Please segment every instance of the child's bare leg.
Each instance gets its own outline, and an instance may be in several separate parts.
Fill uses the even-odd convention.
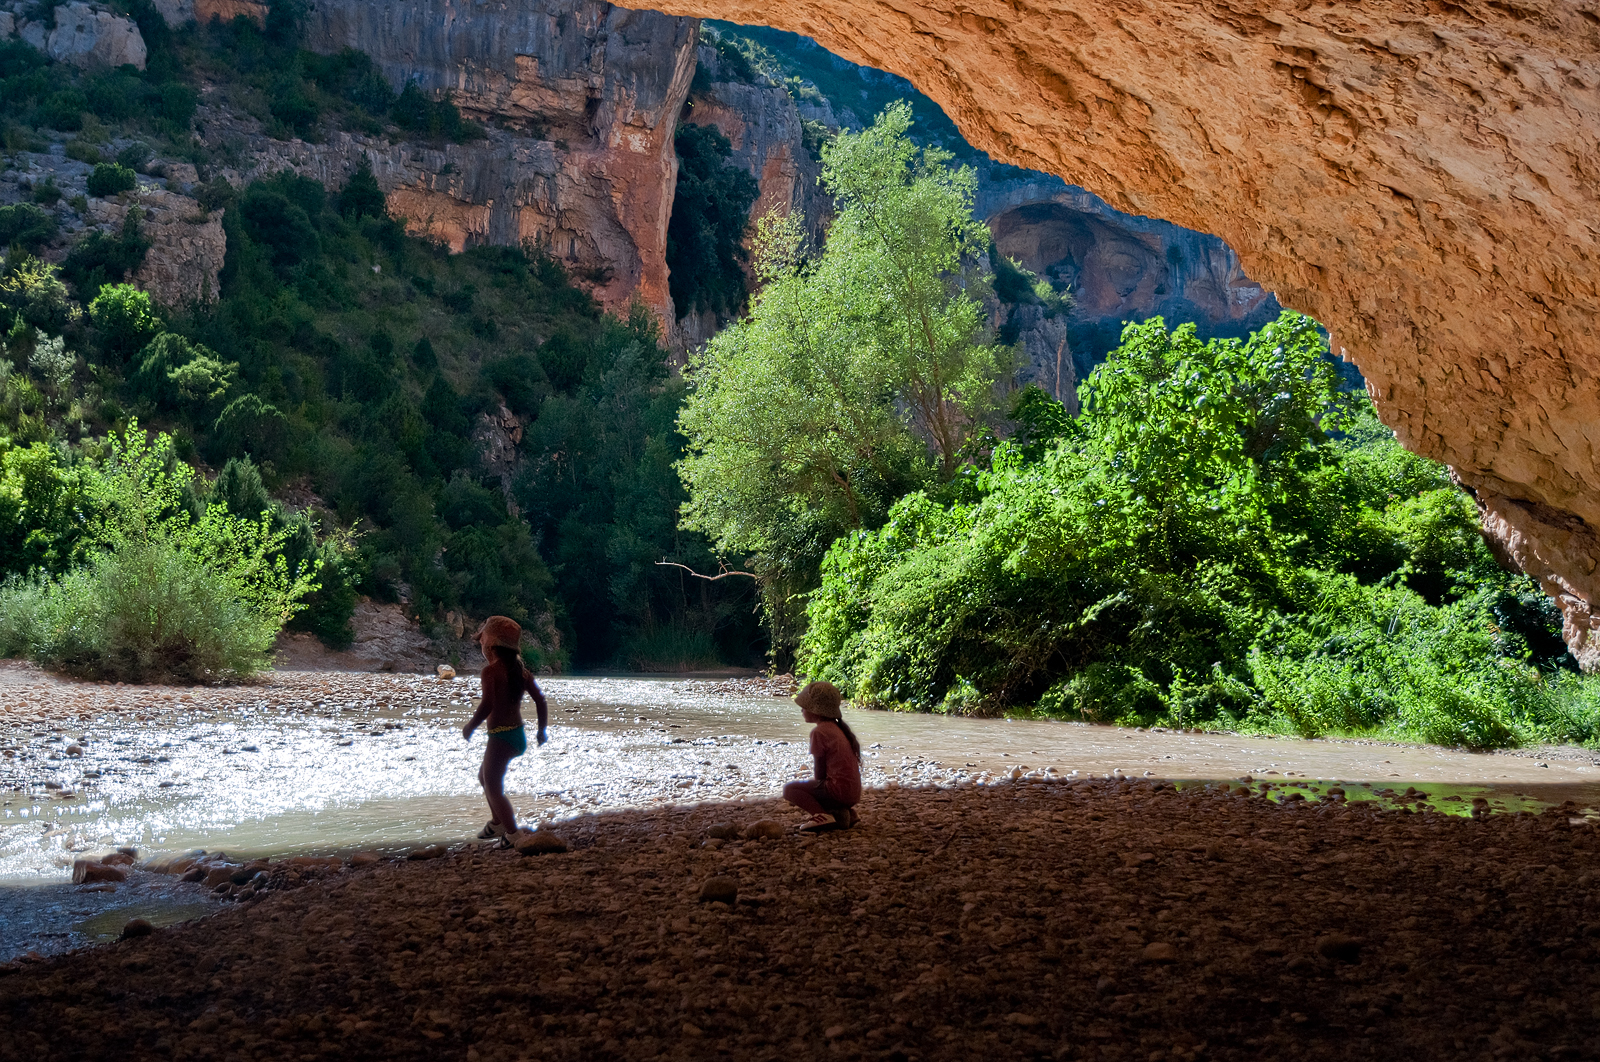
[[[509,831],[515,828],[515,812],[503,789],[504,775],[512,756],[510,748],[501,741],[491,740],[487,743],[479,777],[491,815],[491,821]]]
[[[817,800],[813,790],[814,781],[794,781],[785,785],[782,794],[784,799],[809,814],[813,815],[826,813],[821,803]]]

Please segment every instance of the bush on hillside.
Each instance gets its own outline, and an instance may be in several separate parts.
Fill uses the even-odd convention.
[[[8,248],[14,245],[31,252],[36,252],[55,238],[59,227],[55,215],[30,204],[17,204],[12,206],[0,207],[0,248]]]
[[[304,607],[303,598],[317,590],[318,560],[292,560],[284,549],[291,532],[274,528],[267,513],[244,518],[229,512],[225,504],[197,505],[191,468],[175,459],[172,440],[166,434],[147,441],[134,424],[125,435],[112,437],[106,465],[86,472],[81,512],[88,548],[85,562],[58,575],[16,576],[0,590],[0,652],[29,657],[42,666],[82,677],[128,681],[216,681],[244,677],[269,665],[272,642],[287,621]]]
[[[134,170],[118,162],[101,163],[95,166],[87,181],[88,195],[96,197],[111,197],[133,189],[137,186],[137,178]]]
[[[755,178],[741,168],[728,162],[732,144],[712,126],[682,125],[677,132],[674,145],[679,159],[679,172],[667,236],[666,261],[669,272],[669,286],[678,317],[707,310],[726,315],[740,310],[747,288],[743,263],[749,258],[743,244],[749,222],[749,214],[759,192]]]

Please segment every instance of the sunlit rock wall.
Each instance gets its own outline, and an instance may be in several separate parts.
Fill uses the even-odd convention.
[[[409,219],[413,227],[458,249],[475,244],[536,244],[549,250],[610,309],[624,311],[636,296],[664,320],[672,319],[664,260],[665,234],[677,170],[672,136],[694,72],[698,22],[586,0],[543,0],[530,4],[464,5],[446,0],[319,0],[310,13],[307,43],[320,52],[352,47],[369,53],[397,88],[412,80],[434,94],[449,92],[463,113],[492,127],[490,140],[461,145],[367,145],[394,212]],[[320,159],[328,153],[306,145],[299,154]]]

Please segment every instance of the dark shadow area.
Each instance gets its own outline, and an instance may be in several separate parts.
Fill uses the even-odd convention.
[[[1583,1057],[1600,1032],[1590,1004],[1600,984],[1596,929],[1579,914],[1600,899],[1591,866],[1600,849],[1600,833],[1556,813],[1470,820],[1327,801],[1278,804],[1208,787],[1179,791],[1169,784],[1100,781],[869,793],[858,829],[814,838],[740,839],[757,820],[790,818],[770,802],[595,816],[563,824],[569,853],[534,857],[462,848],[431,860],[383,864],[135,940],[39,963],[5,966],[0,988],[4,1057],[82,1059],[115,1027],[121,1058],[262,1057],[557,1059],[971,1058],[1148,1059]],[[1541,901],[1558,888],[1567,907]]]

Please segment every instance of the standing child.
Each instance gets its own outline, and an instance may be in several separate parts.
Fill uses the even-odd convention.
[[[840,691],[827,681],[813,681],[793,698],[801,708],[804,720],[815,725],[810,737],[810,750],[814,760],[814,779],[788,783],[783,790],[783,798],[811,815],[800,831],[813,833],[836,829],[849,829],[860,820],[853,807],[861,800],[860,745],[852,730],[842,719]]]
[[[520,705],[525,691],[536,703],[538,719],[537,744],[542,746],[547,740],[547,702],[533,677],[520,658],[521,627],[504,615],[488,618],[475,637],[487,662],[481,673],[482,699],[476,712],[461,730],[467,740],[481,723],[488,723],[488,738],[479,777],[492,817],[478,837],[484,840],[507,837],[516,831],[515,812],[504,793],[504,775],[511,759],[523,755],[528,747]]]

